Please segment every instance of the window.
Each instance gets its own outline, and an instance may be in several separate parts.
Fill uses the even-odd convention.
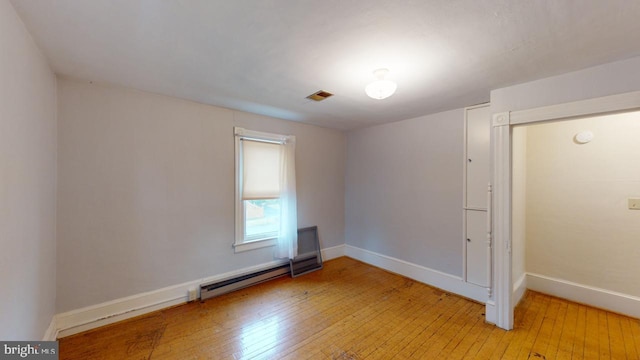
[[[283,226],[290,226],[289,222],[291,203],[286,194],[291,194],[291,184],[286,175],[287,164],[293,164],[293,159],[287,159],[286,143],[294,144],[295,138],[282,135],[252,131],[236,127],[235,132],[236,160],[236,237],[234,245],[236,252],[274,245],[278,243],[277,239],[289,231],[283,230]],[[293,182],[293,218],[295,218],[295,176]],[[294,220],[293,226],[298,226]]]

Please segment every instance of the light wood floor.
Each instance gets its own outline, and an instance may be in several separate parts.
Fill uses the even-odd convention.
[[[340,258],[325,263],[325,269],[295,279],[283,278],[203,302],[196,302],[160,311],[76,335],[60,339],[60,359],[418,359],[640,359],[640,320],[627,317],[533,292],[528,292],[515,311],[515,330],[507,332],[484,322],[484,307],[479,304],[348,258]]]

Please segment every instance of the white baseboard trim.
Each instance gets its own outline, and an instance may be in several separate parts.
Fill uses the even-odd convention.
[[[56,321],[56,316],[54,315],[47,329],[46,330],[44,335],[42,341],[55,341],[57,337],[58,333]]]
[[[412,279],[474,300],[482,303],[486,303],[488,299],[488,293],[486,288],[465,282],[461,278],[419,265],[349,245],[345,245],[345,255],[368,264],[405,276]]]
[[[321,249],[321,254],[323,261],[325,261],[333,259],[340,257],[345,256],[345,245],[343,244],[341,245],[335,246],[327,248]]]
[[[179,304],[186,303],[188,290],[196,287],[201,283],[197,282],[190,282],[146,293],[140,294],[70,311],[56,315],[58,326],[58,338],[65,337],[127,319]]]
[[[62,313],[55,315],[45,337],[54,338],[68,336],[130,318],[188,302],[188,291],[192,289],[199,289],[200,284],[218,281],[280,265],[283,261],[273,261],[271,262],[224,273],[213,276],[126,297]],[[323,260],[330,260],[344,255],[344,244],[332,247],[321,249]]]
[[[640,298],[633,296],[564,280],[533,273],[527,273],[527,288],[543,293],[563,298],[580,303],[612,311],[618,313],[636,318],[640,318]]]
[[[513,286],[513,304],[516,305],[518,304],[524,295],[527,289],[527,275],[528,274],[524,273],[516,281]]]

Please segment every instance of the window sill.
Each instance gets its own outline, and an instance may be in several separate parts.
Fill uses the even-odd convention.
[[[276,238],[271,238],[269,239],[265,239],[242,243],[238,243],[234,244],[234,252],[237,253],[257,249],[266,247],[275,246],[276,244]]]

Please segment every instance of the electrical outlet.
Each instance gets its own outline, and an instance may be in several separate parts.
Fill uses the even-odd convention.
[[[194,289],[190,289],[188,292],[188,302],[193,301],[197,299],[197,290],[195,287]]]
[[[631,210],[640,210],[640,198],[629,198],[628,201],[628,208]]]

